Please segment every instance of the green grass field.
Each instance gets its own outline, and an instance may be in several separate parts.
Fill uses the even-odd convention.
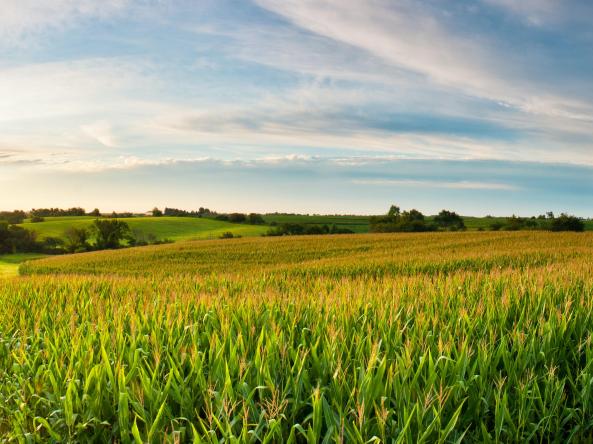
[[[5,442],[350,442],[458,443],[463,442],[588,442],[593,434],[593,233],[463,232],[452,233],[310,236],[197,241],[47,258],[21,264],[22,276],[5,279],[0,284],[0,434]]]
[[[147,234],[152,233],[160,239],[170,239],[175,241],[184,240],[216,238],[225,232],[229,231],[236,235],[247,236],[257,236],[267,232],[267,227],[242,224],[236,224],[205,218],[173,217],[137,217],[121,219],[129,225],[132,230],[137,229]],[[33,223],[25,222],[22,226],[28,229],[36,231],[41,238],[51,236],[61,238],[68,227],[89,228],[93,221],[94,217],[83,216],[81,217],[47,217],[44,222]]]
[[[369,216],[343,216],[321,215],[278,215],[271,214],[263,216],[263,217],[267,224],[274,222],[278,224],[289,223],[299,223],[309,225],[326,225],[330,226],[334,224],[339,228],[344,228],[349,229],[356,233],[365,233],[369,232]]]
[[[14,254],[0,255],[0,278],[5,277],[14,276],[18,275],[18,271],[20,263],[30,260],[46,257],[46,255],[34,253],[20,253]]]

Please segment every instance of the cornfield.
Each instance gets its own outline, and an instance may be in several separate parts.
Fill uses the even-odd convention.
[[[593,433],[593,235],[533,232],[485,233],[480,232],[245,239],[195,242],[60,257],[24,263],[20,277],[0,280],[0,439],[4,442],[271,442],[410,442],[591,442]]]

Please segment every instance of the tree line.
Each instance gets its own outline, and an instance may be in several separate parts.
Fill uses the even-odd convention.
[[[418,232],[441,231],[457,231],[466,229],[463,217],[452,211],[444,210],[429,220],[419,211],[415,209],[402,212],[398,206],[392,205],[386,215],[370,217],[370,232],[380,233],[385,232]],[[514,215],[503,221],[493,221],[488,228],[493,231],[503,230],[507,231],[530,230],[569,231],[582,232],[586,228],[583,220],[577,217],[563,213],[558,217],[554,216],[553,212],[548,212],[547,214],[529,218],[518,217]],[[480,232],[485,228],[478,228]]]
[[[375,233],[396,232],[425,232],[442,230],[455,231],[467,229],[466,228],[463,218],[455,212],[443,210],[429,222],[420,211],[414,209],[407,211],[401,211],[400,206],[392,205],[386,215],[382,216],[374,216],[370,218],[370,231]]]

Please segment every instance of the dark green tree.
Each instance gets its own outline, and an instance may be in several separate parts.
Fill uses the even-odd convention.
[[[154,207],[152,211],[152,216],[157,217],[159,217],[163,216],[163,212],[159,209],[156,207]]]
[[[89,232],[84,228],[69,227],[64,233],[64,247],[67,252],[72,253],[83,252],[89,250]]]
[[[401,211],[399,207],[395,205],[391,205],[387,215],[390,217],[392,217],[397,218],[400,214]]]
[[[442,210],[434,219],[435,223],[441,228],[452,230],[458,230],[465,229],[465,225],[462,217],[457,214],[457,213],[446,210]]]
[[[575,216],[571,216],[563,213],[552,221],[550,229],[553,231],[573,231],[580,232],[584,231],[585,225],[583,221]]]
[[[121,246],[121,241],[125,239],[129,234],[130,230],[127,223],[116,219],[108,220],[107,219],[103,220],[98,219],[93,222],[92,230],[96,238],[96,247],[99,249],[113,249]]]

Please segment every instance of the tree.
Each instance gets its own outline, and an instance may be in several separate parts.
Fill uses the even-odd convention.
[[[88,213],[92,216],[97,217],[97,218],[101,216],[100,210],[97,208],[96,208],[90,213]]]
[[[229,222],[234,223],[243,223],[247,220],[247,216],[245,214],[239,213],[232,213],[228,215],[228,218]]]
[[[402,215],[402,219],[406,221],[424,221],[424,215],[419,211],[415,209],[413,209],[408,212],[404,212]]]
[[[40,246],[36,241],[36,232],[14,225],[10,225],[6,222],[0,220],[0,253],[32,252],[38,250]]]
[[[98,219],[94,221],[92,228],[96,238],[96,247],[99,249],[112,249],[120,247],[122,240],[126,238],[130,231],[129,227],[127,223],[116,219],[110,220],[102,220]]]
[[[391,205],[387,215],[390,217],[394,217],[395,218],[399,216],[400,214],[400,207],[399,207],[395,205]]]
[[[152,211],[152,216],[155,217],[159,217],[163,216],[163,212],[159,209],[156,207],[154,207]]]
[[[424,216],[420,211],[413,209],[409,211],[400,212],[399,207],[392,206],[387,216],[371,217],[369,222],[371,232],[416,232],[435,231],[437,227],[433,224],[427,224]]]
[[[4,211],[0,212],[0,220],[8,222],[8,224],[19,224],[23,223],[23,222],[26,217],[26,215],[24,211],[20,210],[16,210],[14,211]]]
[[[457,213],[446,210],[442,210],[434,219],[435,222],[439,227],[451,230],[458,230],[465,229],[465,225],[462,217],[457,214]]]
[[[584,231],[585,225],[582,220],[575,216],[570,216],[564,213],[562,213],[560,217],[556,218],[552,221],[550,229],[553,231],[571,231],[580,232]]]
[[[256,225],[261,225],[265,224],[265,222],[263,218],[260,214],[254,213],[250,213],[247,217],[247,221],[249,224]]]
[[[83,252],[88,250],[89,248],[88,240],[89,236],[89,232],[84,228],[69,227],[64,233],[64,246],[67,252],[72,253]]]

